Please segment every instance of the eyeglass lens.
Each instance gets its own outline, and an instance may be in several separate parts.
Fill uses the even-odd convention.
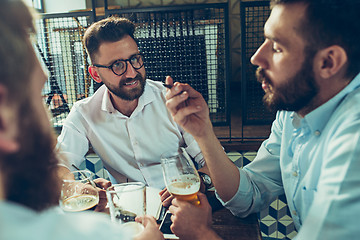
[[[115,74],[119,75],[123,74],[126,70],[127,68],[126,61],[130,61],[129,62],[132,66],[136,70],[141,68],[143,65],[143,59],[141,55],[136,55],[126,60],[119,60],[115,61],[112,65],[112,69]]]

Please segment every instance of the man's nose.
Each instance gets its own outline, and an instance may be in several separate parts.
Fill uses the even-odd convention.
[[[267,50],[267,44],[266,39],[265,41],[257,50],[253,55],[250,60],[250,62],[254,65],[256,65],[262,67],[263,69],[267,69],[268,67],[268,62],[266,58]]]
[[[131,63],[127,61],[126,64],[127,64],[127,68],[125,74],[123,74],[127,77],[125,78],[134,78],[138,73],[134,67],[130,64]]]

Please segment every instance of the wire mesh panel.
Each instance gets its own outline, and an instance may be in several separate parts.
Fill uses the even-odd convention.
[[[226,125],[229,121],[228,113],[226,108],[227,100],[227,73],[229,72],[226,68],[230,64],[226,64],[228,60],[227,47],[227,4],[209,4],[205,5],[176,6],[140,9],[116,9],[105,11],[109,15],[116,15],[128,18],[137,24],[136,34],[140,51],[144,54],[147,77],[154,80],[160,81],[164,81],[166,76],[171,75],[175,81],[188,83],[203,95],[208,104],[210,109],[211,119],[214,125]]]
[[[264,93],[260,85],[257,81],[255,76],[256,66],[253,66],[250,62],[251,57],[264,40],[263,27],[270,13],[269,1],[256,1],[252,2],[241,2],[241,22],[242,44],[242,61],[243,65],[242,72],[242,120],[244,125],[249,124],[264,124],[271,123],[275,117],[274,113],[268,111],[263,104],[262,99]]]
[[[87,70],[87,56],[81,41],[85,30],[92,22],[92,17],[91,13],[85,13],[77,14],[73,13],[67,14],[44,14],[36,23],[38,31],[36,49],[39,54],[39,57],[44,64],[48,71],[49,78],[43,90],[43,96],[53,115],[52,121],[55,128],[61,127],[63,122],[74,102],[90,95],[93,91],[91,87],[92,82]]]
[[[205,97],[210,109],[211,119],[214,125],[225,125],[230,123],[230,113],[227,107],[229,65],[228,42],[227,4],[208,4],[206,5],[198,5],[163,7],[152,9],[148,8],[138,9],[107,10],[106,15],[114,14],[128,18],[136,23],[137,27],[136,34],[141,52],[144,54],[147,77],[154,80],[163,81],[168,74],[176,81],[189,83]],[[67,116],[73,104],[78,100],[92,95],[96,88],[87,70],[88,66],[87,56],[82,43],[83,34],[88,26],[94,21],[92,12],[74,12],[59,14],[43,14],[41,19],[37,20],[38,36],[36,48],[42,61],[48,70],[49,78],[43,90],[43,96],[53,115],[52,121],[55,128],[61,128],[63,121]]]

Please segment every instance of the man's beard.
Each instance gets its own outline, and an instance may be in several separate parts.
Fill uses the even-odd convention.
[[[136,99],[140,97],[143,93],[145,88],[146,80],[144,75],[144,77],[139,73],[134,77],[136,78],[128,78],[124,80],[120,81],[119,85],[117,88],[110,86],[107,84],[105,84],[110,91],[117,96],[122,99],[127,101],[131,101]],[[138,80],[140,85],[135,88],[128,90],[129,89],[124,89],[125,83],[129,83],[135,81],[133,80]]]
[[[270,111],[274,111],[281,110],[294,111],[298,111],[307,107],[318,93],[319,89],[315,81],[313,72],[312,63],[312,56],[308,55],[305,59],[300,70],[291,78],[286,82],[280,85],[275,88],[271,83],[271,81],[266,74],[264,69],[259,67],[256,72],[256,77],[260,83],[264,81],[268,85],[268,89],[265,92],[263,99],[263,101]]]
[[[18,141],[21,148],[15,153],[4,156],[3,160],[0,164],[5,178],[5,192],[7,200],[18,203],[39,211],[58,204],[60,191],[60,182],[57,173],[57,169],[58,159],[54,153],[55,135],[51,130],[50,122],[48,126],[42,126],[36,115],[36,111],[32,111],[30,106],[25,105],[20,110],[19,117],[19,136]]]

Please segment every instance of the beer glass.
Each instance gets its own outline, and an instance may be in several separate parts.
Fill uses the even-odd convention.
[[[60,200],[60,206],[64,211],[73,212],[88,210],[93,210],[97,205],[99,201],[99,195],[94,182],[93,181],[95,175],[91,171],[85,170],[80,170],[71,172],[65,175],[62,181],[62,186]]]
[[[178,151],[173,151],[167,152],[161,155],[161,163],[165,184],[169,193],[179,200],[187,201],[195,205],[199,205],[200,203],[197,194],[200,188],[200,179],[197,171],[195,167],[193,162],[187,153],[184,148],[179,148]]]
[[[109,206],[111,220],[114,222],[120,223],[125,231],[134,236],[140,233],[144,228],[142,224],[135,222],[135,218],[138,216],[144,216],[146,213],[146,188],[144,183],[140,182],[131,182],[127,183],[115,184],[109,187],[106,191],[107,198]]]

